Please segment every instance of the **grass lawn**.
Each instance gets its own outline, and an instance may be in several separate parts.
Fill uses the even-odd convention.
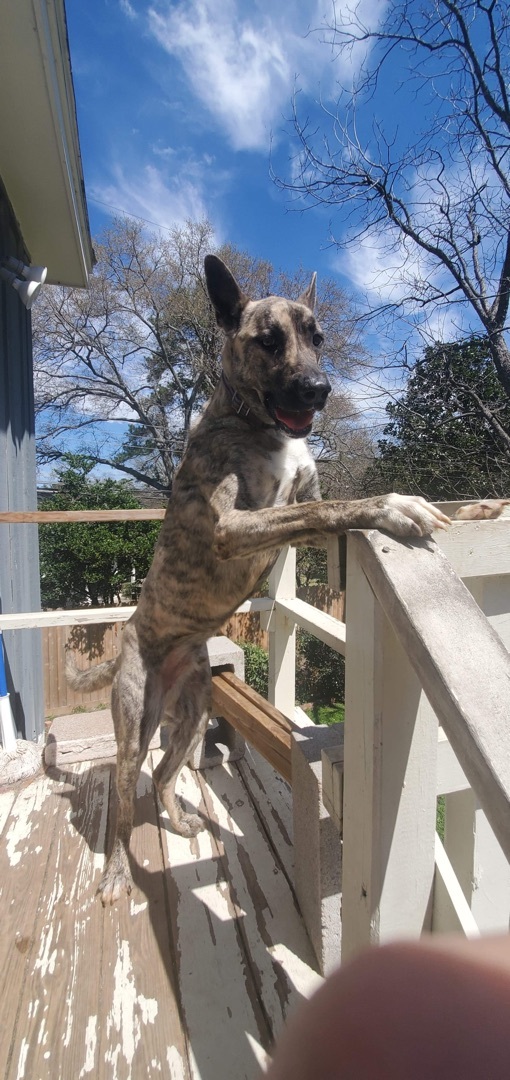
[[[324,725],[330,725],[344,721],[344,717],[345,707],[343,703],[337,703],[333,705],[314,705],[305,710],[307,714],[314,723]]]

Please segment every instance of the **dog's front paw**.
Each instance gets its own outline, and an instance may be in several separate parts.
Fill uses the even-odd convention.
[[[408,496],[392,493],[382,499],[374,527],[384,529],[398,536],[429,536],[436,528],[445,529],[450,523],[450,519],[437,508],[419,496]]]
[[[510,499],[488,499],[460,507],[454,514],[455,520],[474,520],[495,519],[499,517],[503,511],[510,503]]]

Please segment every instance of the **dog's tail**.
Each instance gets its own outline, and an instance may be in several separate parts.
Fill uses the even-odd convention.
[[[81,670],[77,668],[71,653],[67,650],[66,654],[65,667],[66,680],[72,688],[79,691],[88,692],[96,689],[100,689],[110,684],[120,663],[120,655],[90,668],[85,670]]]

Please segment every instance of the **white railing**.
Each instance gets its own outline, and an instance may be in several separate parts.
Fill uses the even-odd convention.
[[[509,930],[510,902],[510,655],[510,520],[457,523],[436,542],[424,541],[406,545],[380,533],[352,532],[348,536],[346,625],[294,599],[294,552],[282,553],[272,575],[270,592],[274,603],[269,620],[272,701],[289,717],[294,716],[294,634],[296,625],[304,626],[346,657],[346,704],[343,754],[328,750],[324,768],[325,801],[343,832],[342,957],[348,956],[364,944],[420,934],[424,929],[440,931],[455,929],[469,935],[488,930]],[[436,837],[437,795],[445,796],[445,842]]]
[[[292,720],[304,720],[295,704],[295,627],[306,628],[346,658],[346,711],[344,744],[323,753],[324,800],[343,836],[342,956],[347,957],[364,944],[454,928],[470,936],[481,931],[508,929],[510,908],[510,604],[510,520],[459,523],[433,541],[405,544],[377,532],[353,532],[348,535],[347,580],[347,620],[345,624],[295,597],[295,550],[283,550],[270,576],[269,596],[248,601],[239,610],[259,611],[269,630],[270,701]],[[116,608],[0,615],[0,629],[124,621],[134,608]],[[445,797],[445,845],[436,836],[437,795]],[[336,574],[338,543],[333,541],[328,552],[328,564]]]

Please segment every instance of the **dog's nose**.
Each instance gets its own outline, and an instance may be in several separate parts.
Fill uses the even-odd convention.
[[[300,375],[295,377],[292,384],[292,389],[300,403],[305,407],[310,408],[322,409],[331,390],[331,384],[325,375],[321,372],[311,375],[307,374]]]

